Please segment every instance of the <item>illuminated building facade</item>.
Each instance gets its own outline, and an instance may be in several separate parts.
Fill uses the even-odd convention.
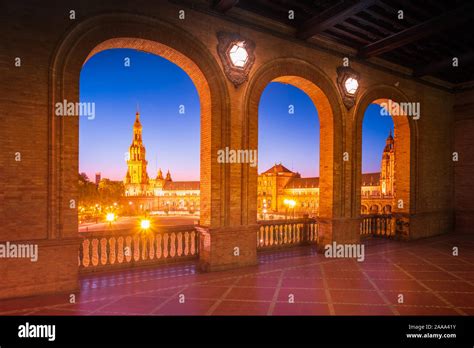
[[[133,129],[133,139],[129,149],[127,164],[128,169],[124,179],[125,195],[126,203],[136,210],[152,211],[187,211],[192,212],[199,211],[199,181],[173,181],[169,170],[164,178],[160,168],[155,178],[149,178],[147,170],[146,150],[143,143],[142,134],[142,126],[140,120],[140,115],[137,111]]]
[[[306,214],[310,216],[317,216],[319,211],[319,177],[312,177],[302,178],[300,174],[292,171],[280,164],[276,164],[272,167],[258,176],[258,212],[260,218],[265,219],[271,215],[284,216],[293,216],[297,217]],[[394,139],[391,132],[386,140],[386,144],[382,156],[380,172],[362,174],[361,201],[362,201],[361,214],[368,214],[391,213],[394,202],[394,176],[395,160]]]

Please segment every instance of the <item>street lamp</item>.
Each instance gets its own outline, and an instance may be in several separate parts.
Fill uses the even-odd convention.
[[[296,204],[295,200],[287,199],[284,200],[284,204],[286,207],[286,220],[288,217],[288,209],[293,209],[293,219],[294,217],[294,208]]]
[[[217,32],[218,43],[217,50],[223,66],[225,75],[234,85],[236,87],[247,81],[250,70],[255,60],[255,43],[249,39],[244,37],[237,33],[221,32]]]
[[[111,222],[115,220],[115,214],[111,212],[109,213],[107,213],[106,216],[106,220],[109,222]]]
[[[296,203],[294,200],[289,199],[285,199],[284,202],[285,207],[286,205],[286,220],[288,217],[288,209],[293,209],[295,207]],[[293,211],[293,216],[294,214],[294,209]]]
[[[151,224],[150,220],[146,218],[140,221],[140,226],[142,230],[142,231],[146,231],[150,228]]]
[[[350,95],[354,95],[356,92],[358,88],[358,82],[355,78],[349,77],[349,79],[348,77],[344,83],[344,86],[346,90]]]
[[[112,223],[116,218],[115,214],[111,212],[110,212],[106,214],[106,221],[109,222],[109,227],[110,227]]]
[[[245,42],[243,41],[239,41],[241,42],[237,42],[232,45],[229,51],[229,56],[231,61],[234,66],[239,68],[243,68],[247,62],[249,56],[247,51],[245,48]]]
[[[344,104],[348,110],[355,104],[355,100],[359,86],[360,74],[351,68],[347,66],[341,66],[337,68],[337,85],[342,98]]]

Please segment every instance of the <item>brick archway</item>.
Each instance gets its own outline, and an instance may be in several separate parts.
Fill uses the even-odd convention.
[[[155,54],[169,60],[180,67],[189,75],[196,87],[200,99],[201,113],[201,224],[210,227],[222,226],[228,213],[224,197],[229,185],[222,167],[216,161],[217,149],[225,147],[227,142],[229,110],[225,101],[229,99],[227,88],[220,69],[212,54],[200,41],[185,31],[169,23],[147,17],[128,14],[108,14],[91,18],[77,25],[64,39],[55,52],[50,71],[50,110],[49,139],[50,148],[49,165],[50,178],[49,187],[49,239],[74,238],[77,234],[77,212],[69,207],[69,200],[77,197],[78,149],[78,117],[71,118],[55,117],[54,112],[54,104],[63,100],[75,102],[79,101],[79,77],[83,64],[92,56],[101,51],[112,48],[131,48]]]
[[[415,160],[416,152],[417,130],[416,121],[406,115],[400,115],[398,116],[391,116],[394,124],[395,152],[395,204],[392,212],[402,214],[406,219],[415,212],[416,162]],[[363,93],[357,103],[354,114],[354,126],[353,130],[355,167],[353,173],[354,177],[353,196],[353,217],[361,216],[357,208],[361,206],[362,154],[362,125],[365,112],[368,106],[373,103],[380,104],[387,102],[391,100],[398,103],[403,102],[409,102],[409,98],[396,88],[392,86],[382,85],[378,85],[369,88]],[[398,208],[396,203],[399,199],[403,200],[403,208]]]
[[[328,76],[318,68],[303,60],[292,58],[279,58],[263,65],[253,74],[245,95],[244,127],[243,143],[249,148],[258,149],[258,108],[261,96],[264,90],[270,82],[280,82],[290,84],[300,89],[308,95],[317,109],[320,125],[320,200],[319,213],[321,222],[326,221],[321,226],[322,245],[325,241],[333,240],[333,219],[342,216],[342,145],[343,141],[342,112],[340,106],[340,100],[334,84]],[[242,209],[245,223],[255,224],[257,216],[257,187],[258,167],[252,168],[247,165],[243,172],[243,192],[245,192]]]

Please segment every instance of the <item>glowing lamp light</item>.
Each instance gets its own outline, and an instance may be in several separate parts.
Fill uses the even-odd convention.
[[[246,64],[248,60],[249,56],[247,51],[244,47],[244,42],[242,41],[233,44],[229,52],[229,56],[232,63],[235,67],[243,68]]]
[[[143,230],[145,230],[149,229],[151,225],[150,220],[146,219],[143,219],[140,221],[140,225]]]
[[[357,90],[359,85],[357,80],[354,78],[350,77],[345,80],[344,86],[347,92],[348,93],[352,95],[356,93]]]
[[[106,221],[111,222],[113,222],[115,219],[115,214],[113,213],[107,213],[106,216]]]

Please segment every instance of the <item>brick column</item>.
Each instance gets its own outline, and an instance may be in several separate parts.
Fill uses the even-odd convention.
[[[200,253],[199,266],[202,271],[217,271],[253,265],[257,264],[256,251],[258,225],[248,225],[246,226],[224,227],[213,228],[197,227],[200,237]]]

